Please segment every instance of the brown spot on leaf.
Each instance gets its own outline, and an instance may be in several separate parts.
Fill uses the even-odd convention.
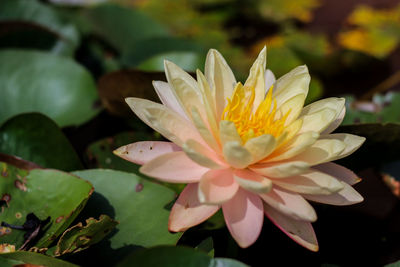
[[[25,183],[19,180],[16,180],[14,183],[15,187],[22,191],[25,191],[23,192],[27,191],[27,187],[26,187]]]
[[[15,215],[16,218],[19,219],[22,217],[22,214],[19,212],[18,211]]]
[[[59,216],[55,221],[56,223],[60,223],[64,218],[64,216]]]
[[[141,192],[142,191],[144,186],[143,185],[142,183],[138,183],[136,186],[135,191],[137,192]]]
[[[9,206],[9,202],[11,201],[11,195],[7,194],[3,194],[2,198],[0,199],[6,202],[7,206]]]

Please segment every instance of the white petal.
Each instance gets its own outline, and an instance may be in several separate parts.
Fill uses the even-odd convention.
[[[268,163],[256,164],[251,166],[250,169],[255,172],[268,177],[273,178],[282,178],[300,174],[307,170],[310,166],[308,163],[300,161],[288,161],[290,162],[274,163],[270,164]]]
[[[240,169],[246,168],[252,161],[252,157],[250,152],[239,143],[235,141],[229,141],[231,142],[226,142],[223,148],[223,154],[226,161],[229,165],[235,168]]]
[[[309,86],[310,80],[310,76],[308,72],[308,68],[305,65],[297,67],[288,73],[281,77],[276,81],[274,90],[273,95],[277,102],[277,106],[279,107],[288,100],[293,97],[297,95],[302,94],[306,97],[308,93]]]
[[[151,177],[153,177],[163,181],[175,183],[191,183],[198,182],[205,172],[206,173],[209,169],[201,166],[197,164],[190,159],[186,156],[185,152],[181,151],[177,152],[174,152],[160,156],[143,165],[139,170],[142,173]]]
[[[237,131],[235,124],[233,122],[225,120],[221,120],[223,121],[220,121],[220,138],[222,145],[225,145],[225,143],[233,141],[240,143],[242,143],[242,140],[238,132]]]
[[[311,168],[325,173],[336,178],[337,179],[343,181],[348,184],[352,185],[357,183],[361,181],[361,180],[355,173],[348,169],[342,166],[332,162],[328,162],[326,163],[314,166]]]
[[[327,195],[338,192],[344,188],[341,182],[333,177],[321,172],[310,170],[300,175],[289,177],[288,178],[274,179],[273,183],[287,190],[303,194],[320,194]]]
[[[345,205],[350,205],[362,202],[363,201],[363,197],[355,190],[351,186],[344,182],[341,182],[344,187],[343,189],[336,193],[328,195],[310,195],[304,194],[303,196],[307,199],[317,202],[326,204],[342,206]]]
[[[275,83],[276,79],[274,74],[273,73],[270,69],[267,69],[265,72],[265,78],[264,76],[265,83],[265,87],[266,93],[267,93],[271,86]]]
[[[216,108],[216,114],[217,118],[221,117],[224,107],[225,107],[226,99],[231,97],[233,92],[234,87],[236,84],[236,80],[232,71],[221,54],[215,49],[210,49],[207,55],[205,66],[205,76],[213,92],[213,96],[215,100]]]
[[[260,194],[260,197],[269,205],[278,211],[294,219],[298,220],[302,220],[306,221],[313,222],[317,220],[317,216],[315,211],[311,205],[301,196],[298,194],[287,191],[283,189],[279,189],[275,185],[269,193],[265,194]]]
[[[120,147],[112,152],[124,159],[132,162],[138,164],[142,165],[161,155],[182,150],[180,147],[171,142],[155,141],[140,141],[142,142],[137,142]]]
[[[205,112],[202,95],[198,87],[197,81],[191,76],[175,64],[171,62],[166,60],[164,63],[165,71],[168,82],[171,86],[174,91],[179,103],[184,108],[185,112],[189,115],[191,114],[192,107],[196,107],[200,113],[203,118],[207,119]]]
[[[187,115],[178,101],[176,97],[176,96],[168,83],[161,81],[153,81],[153,86],[162,103],[167,107],[171,109],[176,112],[184,118],[190,121],[189,117]]]
[[[266,193],[270,191],[272,186],[272,181],[267,178],[253,172],[247,169],[242,169],[244,170],[235,170],[234,174],[234,178],[239,185],[245,189],[250,191],[254,193]]]
[[[303,126],[299,133],[309,131],[313,131],[320,132],[324,131],[329,128],[332,123],[336,120],[342,111],[345,103],[345,98],[336,98],[332,97],[317,101],[308,105],[304,107],[300,115],[300,118],[303,118]]]
[[[209,146],[211,148],[218,153],[221,154],[221,149],[215,137],[201,117],[200,113],[198,111],[195,107],[193,107],[192,112],[192,120],[199,133],[203,139]]]
[[[252,163],[258,162],[266,157],[275,149],[276,145],[276,140],[273,135],[267,134],[266,134],[248,140],[245,144],[244,146],[252,155],[253,159]]]
[[[306,162],[310,164],[311,166],[334,160],[334,159],[344,151],[346,147],[345,143],[339,140],[335,139],[318,139],[314,144],[307,148],[301,153],[290,159],[295,160]]]
[[[338,133],[337,134],[333,134],[325,135],[321,136],[321,138],[339,140],[345,143],[345,149],[339,154],[331,161],[343,158],[348,156],[354,152],[365,142],[366,138],[364,137],[359,136],[350,134]]]
[[[204,146],[194,140],[191,139],[184,143],[183,147],[182,147],[188,157],[195,162],[200,165],[207,168],[214,169],[220,169],[228,167],[222,162],[222,161],[218,159],[218,157],[214,152],[209,150]]]
[[[315,233],[311,224],[311,223],[303,221],[295,220],[283,215],[274,209],[269,206],[265,204],[264,207],[264,211],[267,217],[281,230],[293,240],[297,243],[306,248],[312,251],[318,251],[319,248]]]
[[[264,100],[266,88],[265,90],[265,83],[264,76],[265,78],[266,59],[267,55],[266,54],[266,47],[264,47],[251,67],[249,76],[244,85],[246,87],[254,88],[255,92],[255,96],[253,104],[253,112],[256,111],[260,103]]]
[[[319,136],[319,134],[315,132],[307,132],[296,136],[285,145],[282,147],[273,152],[265,161],[268,162],[272,162],[284,160],[291,158],[302,152],[315,143]]]
[[[279,107],[277,115],[277,119],[285,115],[289,112],[289,114],[286,119],[285,124],[286,125],[288,125],[298,118],[303,108],[304,103],[305,99],[305,95],[303,94],[298,94],[289,99],[280,106]]]
[[[329,134],[339,127],[343,120],[346,112],[346,108],[344,105],[342,109],[335,119],[325,130],[320,133],[324,135],[326,134]]]
[[[196,130],[190,123],[175,112],[162,105],[148,100],[137,98],[125,98],[126,102],[137,116],[144,122],[149,126],[169,140],[173,142],[179,146],[182,146],[185,141],[189,139],[193,139],[200,142],[204,142],[201,137]]]

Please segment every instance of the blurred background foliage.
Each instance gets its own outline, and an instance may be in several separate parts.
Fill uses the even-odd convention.
[[[361,173],[366,179],[359,189],[364,196],[375,190],[383,193],[367,197],[364,203],[348,210],[344,216],[361,226],[355,234],[344,225],[331,235],[353,236],[355,240],[340,244],[341,255],[336,255],[337,244],[331,243],[328,234],[319,241],[326,247],[323,256],[312,257],[299,248],[266,229],[275,241],[311,265],[323,263],[349,264],[346,250],[361,254],[364,258],[353,257],[351,263],[382,265],[398,259],[399,247],[386,245],[398,241],[399,229],[377,232],[373,242],[363,235],[378,223],[387,224],[383,219],[399,220],[397,199],[400,195],[400,13],[400,3],[396,0],[354,0],[340,1],[318,0],[180,0],[169,1],[153,0],[0,0],[0,152],[1,170],[12,170],[12,179],[20,182],[20,172],[39,184],[46,170],[28,172],[39,167],[57,169],[64,172],[57,175],[65,177],[63,189],[78,183],[85,191],[73,207],[56,209],[60,215],[70,211],[73,216],[58,229],[52,244],[47,229],[42,240],[32,248],[83,265],[114,263],[126,257],[121,266],[133,259],[146,260],[151,253],[134,254],[136,250],[159,245],[185,244],[197,248],[191,252],[175,250],[170,255],[192,254],[205,262],[227,266],[243,266],[225,259],[211,259],[215,252],[217,256],[237,258],[254,266],[260,248],[276,248],[261,241],[246,256],[225,233],[222,217],[218,214],[202,225],[183,234],[170,234],[166,229],[168,209],[175,196],[184,186],[159,183],[140,174],[137,167],[113,155],[112,151],[121,145],[140,140],[163,140],[160,135],[153,132],[135,118],[124,101],[124,97],[133,96],[159,101],[151,85],[152,80],[165,80],[162,61],[167,58],[193,74],[197,68],[203,70],[207,50],[214,47],[224,55],[239,80],[245,81],[249,67],[264,45],[268,48],[267,67],[279,77],[298,65],[307,64],[312,78],[307,103],[329,96],[342,96],[346,98],[347,113],[340,131],[366,136],[367,141],[360,151],[341,163]],[[0,258],[0,263],[9,264],[22,263],[51,264],[55,266],[72,266],[64,262],[20,252]],[[21,200],[20,205],[27,207],[19,218],[7,215],[7,223],[23,224],[31,206]],[[144,203],[156,198],[151,211],[125,205],[132,202]],[[130,223],[138,218],[150,220],[158,216],[159,220],[155,224]],[[317,207],[321,216],[329,216],[333,209]],[[94,239],[85,240],[78,234],[83,231],[93,233]],[[23,243],[22,234],[2,240],[17,240],[17,246]],[[323,221],[316,223],[316,229],[321,231],[330,224]],[[83,178],[94,186],[92,190],[75,176]],[[39,199],[41,192],[32,190],[32,199]],[[278,254],[271,257],[271,262],[282,262]],[[147,251],[171,251],[170,246]],[[103,240],[105,229],[112,233]],[[377,203],[384,205],[385,209],[374,208]],[[362,220],[371,217],[375,219],[368,223]],[[207,252],[208,256],[198,254],[199,250]],[[96,247],[87,249],[90,245],[100,242]],[[130,233],[137,233],[134,238],[128,238]],[[114,181],[107,180],[108,176],[116,177]],[[38,213],[45,219],[45,210]]]

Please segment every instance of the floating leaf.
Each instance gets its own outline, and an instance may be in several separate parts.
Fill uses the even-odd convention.
[[[60,238],[57,244],[57,248],[54,255],[59,256],[68,253],[75,253],[86,249],[90,246],[99,242],[106,236],[110,233],[113,228],[119,223],[106,215],[101,215],[99,219],[90,218],[86,220],[86,225],[84,226],[80,223],[76,224],[65,231]]]
[[[44,222],[50,216],[50,223],[45,225],[42,233],[38,236],[33,245],[39,248],[48,246],[53,240],[63,232],[80,212],[93,190],[92,186],[87,182],[72,175],[60,171],[47,169],[35,169],[29,170],[16,167],[5,162],[0,162],[0,168],[1,172],[0,181],[0,190],[2,198],[6,203],[1,208],[0,221],[12,225],[23,225],[28,214],[32,213]],[[25,232],[20,230],[12,230],[0,237],[0,243],[4,243],[15,244],[18,248],[25,242],[24,237]]]
[[[31,113],[18,115],[10,119],[0,127],[0,152],[7,154],[14,155],[36,163],[45,168],[52,168],[67,171],[77,170],[83,168],[79,158],[68,140],[56,124],[50,118],[38,113]]]
[[[339,34],[338,39],[340,45],[346,48],[366,53],[366,54],[381,58],[388,56],[397,46],[400,41],[400,24],[398,23],[400,19],[400,5],[391,9],[386,9],[376,10],[370,7],[363,5],[359,5],[348,18],[348,22],[356,28],[343,31]]]
[[[176,244],[182,233],[171,234],[168,230],[168,223],[169,211],[166,207],[169,203],[173,201],[176,195],[173,191],[161,185],[153,183],[134,174],[111,170],[96,169],[75,172],[73,173],[91,182],[95,188],[95,192],[88,202],[82,214],[82,217],[97,217],[101,214],[106,214],[112,218],[120,222],[113,234],[109,239],[105,240],[88,250],[75,255],[81,256],[83,261],[86,257],[91,259],[91,264],[100,263],[104,265],[111,265],[131,251],[141,247],[147,247],[165,244]]]
[[[66,267],[78,267],[77,265],[51,257],[43,255],[38,253],[23,251],[16,251],[16,252],[0,254],[0,265],[6,267],[27,266],[25,267],[31,266]]]
[[[201,243],[194,248],[200,250],[201,250],[207,253],[210,257],[214,257],[214,252],[215,254],[213,241],[212,237],[207,237],[209,238],[204,239]]]
[[[140,11],[131,8],[127,8],[114,4],[102,4],[86,10],[82,13],[82,17],[91,28],[92,32],[98,35],[104,39],[123,54],[129,52],[135,44],[136,42],[150,38],[161,37],[165,37],[169,35],[166,29],[161,25]]]
[[[91,76],[85,69],[68,58],[62,58],[51,54],[39,52],[18,50],[4,50],[0,52],[0,62],[6,62],[7,64],[0,64],[0,92],[1,96],[0,101],[0,124],[12,116],[26,112],[32,112],[36,111],[45,114],[51,118],[60,126],[75,125],[80,124],[85,122],[97,114],[98,110],[95,106],[97,95],[94,82]]]
[[[78,32],[74,25],[63,20],[54,8],[35,0],[2,0],[0,3],[0,39],[3,47],[15,47],[30,48],[49,49],[56,53],[72,55],[79,42],[79,37]]]
[[[248,266],[233,259],[217,258],[212,258],[203,252],[187,247],[183,247],[179,246],[175,247],[169,246],[161,246],[148,249],[139,250],[129,255],[117,265],[118,267],[131,266],[133,262],[138,266],[153,266],[176,267],[202,267],[206,266],[243,267]]]
[[[185,70],[190,71],[197,71],[195,70],[202,66],[204,61],[205,61],[205,57],[197,53],[191,52],[172,52],[166,53],[156,55],[146,60],[137,67],[142,70],[149,71],[164,71],[164,60],[168,60],[178,65]]]

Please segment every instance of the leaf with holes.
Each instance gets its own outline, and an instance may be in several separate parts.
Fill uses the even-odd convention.
[[[86,225],[84,226],[80,223],[76,224],[65,231],[59,239],[55,253],[56,256],[60,256],[67,253],[75,253],[86,249],[90,246],[99,242],[114,229],[118,222],[112,219],[106,215],[101,215],[99,219],[90,218],[86,220]]]
[[[27,240],[26,231],[8,228],[0,238],[0,243],[7,243],[12,244],[19,248],[26,242],[24,247],[28,249],[33,246],[40,248],[46,247],[66,229],[80,212],[93,191],[93,187],[90,183],[70,174],[56,170],[46,169],[23,169],[4,161],[0,163],[0,192],[2,200],[2,204],[0,216],[0,221],[8,224],[6,225],[21,226],[25,224],[28,215],[28,219],[33,216],[28,214],[33,213],[41,222],[45,221],[38,231],[35,235],[30,235],[31,240]],[[48,224],[46,221],[49,216],[50,218]]]

